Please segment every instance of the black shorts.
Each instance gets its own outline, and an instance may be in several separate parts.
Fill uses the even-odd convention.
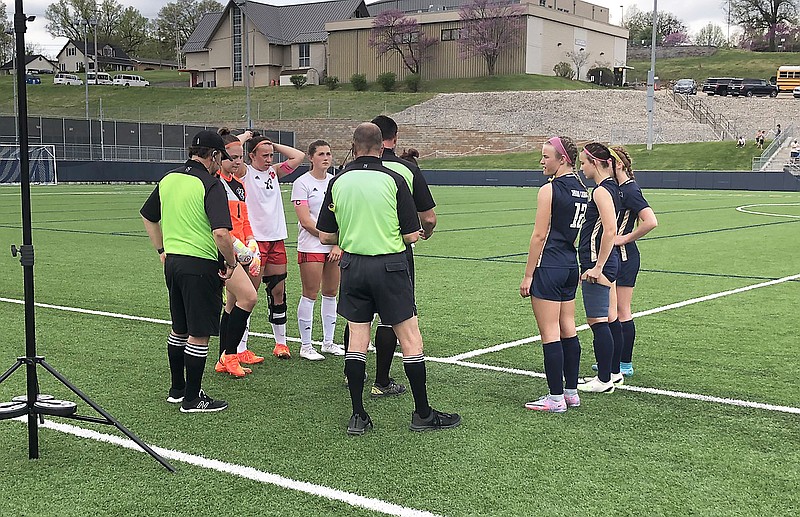
[[[337,312],[348,321],[356,323],[367,323],[372,321],[375,313],[379,314],[382,324],[389,325],[400,323],[416,315],[416,309],[408,259],[406,252],[387,255],[369,256],[351,254],[344,252],[340,261],[341,279]]]
[[[619,267],[620,259],[618,250],[613,249],[603,268],[602,273],[608,280],[608,281],[613,283],[617,280],[619,272]],[[589,263],[587,264],[581,264],[581,275],[588,270],[593,268],[597,263]]]
[[[571,268],[557,268],[537,267],[534,271],[534,275],[530,291],[535,298],[552,301],[561,302],[571,301],[575,299],[576,292],[580,275],[577,267]]]
[[[222,304],[223,282],[219,276],[220,264],[216,261],[180,255],[167,255],[165,265],[165,277],[168,290],[173,332],[179,335],[187,334],[196,337],[218,336]]]
[[[634,287],[635,285],[640,267],[640,257],[639,253],[627,255],[627,260],[624,261],[620,260],[619,274],[617,280],[617,285],[625,287]]]

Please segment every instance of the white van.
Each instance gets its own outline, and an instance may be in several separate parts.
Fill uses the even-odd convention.
[[[77,75],[65,73],[57,73],[54,77],[53,84],[74,85],[83,85],[83,80],[78,77]]]
[[[140,76],[136,75],[120,74],[116,74],[113,79],[113,85],[130,86],[149,86],[149,82]]]
[[[98,72],[95,77],[95,72],[87,72],[87,84],[92,85],[113,85],[112,77],[108,73]]]

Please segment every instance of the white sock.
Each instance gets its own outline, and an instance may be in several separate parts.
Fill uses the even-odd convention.
[[[247,349],[247,345],[249,334],[250,317],[248,317],[246,327],[242,338],[237,348],[237,353],[244,353]]]
[[[315,300],[314,300],[301,296],[297,310],[298,324],[301,340],[301,344],[310,346],[312,337],[313,315]]]
[[[337,316],[337,300],[335,296],[331,297],[322,296],[321,309],[321,317],[323,325],[323,343],[329,344],[333,342],[335,331]]]
[[[286,324],[276,324],[272,323],[271,326],[272,326],[273,334],[275,337],[276,344],[286,344]]]

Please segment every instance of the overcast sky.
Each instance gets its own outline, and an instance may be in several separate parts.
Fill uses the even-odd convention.
[[[709,22],[718,23],[726,32],[726,21],[722,6],[722,0],[660,0],[659,10],[671,12],[688,24],[690,31],[695,32]],[[36,15],[36,21],[29,23],[26,41],[39,45],[44,54],[54,57],[67,41],[63,38],[52,38],[45,29],[47,23],[44,14],[47,7],[54,0],[24,0],[24,8],[27,15]],[[593,0],[594,3],[608,7],[611,14],[611,23],[619,23],[623,10],[633,5],[644,11],[652,10],[653,0]],[[155,18],[160,8],[171,0],[118,0],[125,6],[134,5],[145,17]],[[275,5],[301,3],[303,0],[268,0],[261,2]],[[13,18],[14,0],[5,0],[9,19]],[[435,0],[430,1],[435,5]]]

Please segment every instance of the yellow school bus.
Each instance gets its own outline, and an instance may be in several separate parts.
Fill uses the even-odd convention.
[[[800,86],[800,66],[780,66],[777,71],[777,79],[776,80],[778,89],[782,92],[784,91],[791,92],[795,87]]]

